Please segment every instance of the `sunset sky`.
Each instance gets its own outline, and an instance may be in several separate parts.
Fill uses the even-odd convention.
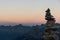
[[[47,9],[48,8],[52,9],[51,10],[52,15],[56,18],[56,22],[60,23],[60,0],[0,0],[0,24],[16,24],[14,23],[19,24],[19,23],[22,24],[36,24],[45,23],[47,21],[43,18],[45,17],[45,12]]]

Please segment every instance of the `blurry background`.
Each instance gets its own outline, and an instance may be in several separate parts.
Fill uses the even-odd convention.
[[[51,10],[52,15],[54,15],[57,21],[56,22],[60,23],[60,0],[0,0],[0,24],[6,24],[4,25],[13,24],[20,24],[18,23],[25,24],[38,24],[45,23],[45,19],[44,18],[45,14],[45,10],[48,8],[52,9]]]

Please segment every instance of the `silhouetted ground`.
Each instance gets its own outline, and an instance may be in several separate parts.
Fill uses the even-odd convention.
[[[40,25],[32,26],[33,27],[29,26],[24,26],[20,24],[19,25],[11,26],[3,26],[5,25],[0,26],[0,40],[41,40],[41,38],[44,34],[45,29],[45,25],[44,24]],[[60,31],[60,24],[57,23],[55,24],[58,29],[59,33]],[[59,36],[60,38],[60,33],[58,34]]]

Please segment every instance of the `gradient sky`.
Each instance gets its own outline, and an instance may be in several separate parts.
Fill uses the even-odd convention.
[[[35,24],[44,23],[46,22],[44,18],[45,14],[45,10],[48,8],[52,9],[51,10],[52,15],[54,15],[56,19],[57,20],[55,21],[60,23],[60,0],[0,0],[0,24],[7,24],[12,23],[16,23],[29,24],[27,23],[31,24]]]

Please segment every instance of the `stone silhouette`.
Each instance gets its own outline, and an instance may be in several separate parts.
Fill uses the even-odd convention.
[[[50,9],[48,7],[48,11],[47,9],[45,19],[49,21],[50,20],[55,20],[55,17],[54,19],[50,12]]]
[[[43,40],[58,40],[59,39],[57,33],[58,35],[57,28],[55,26],[55,18],[51,15],[49,7],[45,12],[46,12],[45,19],[46,20],[47,20],[46,24],[44,25],[46,25],[45,34],[42,39]]]

